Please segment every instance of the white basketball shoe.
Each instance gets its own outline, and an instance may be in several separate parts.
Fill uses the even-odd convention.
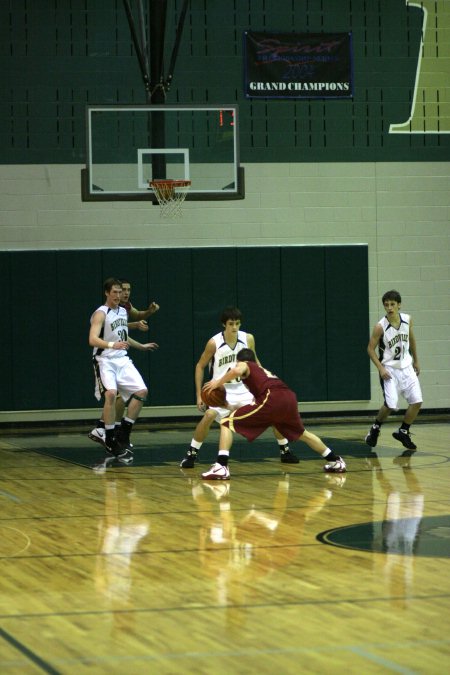
[[[104,447],[106,448],[106,432],[104,428],[98,427],[92,430],[88,435],[89,439],[100,444]]]
[[[342,457],[338,456],[336,460],[328,463],[324,465],[323,470],[327,473],[346,473],[346,464]]]
[[[227,466],[224,466],[216,462],[211,467],[208,471],[201,474],[203,480],[230,480],[230,472]]]

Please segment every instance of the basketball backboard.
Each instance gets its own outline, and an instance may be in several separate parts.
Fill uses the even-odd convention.
[[[86,106],[86,132],[87,136],[86,169],[82,169],[82,200],[87,201],[130,200],[148,200],[157,202],[148,181],[166,178],[192,181],[187,200],[209,200],[240,199],[244,197],[244,173],[239,164],[238,130],[239,124],[237,105],[197,106],[142,105],[138,106],[106,105],[102,106]]]

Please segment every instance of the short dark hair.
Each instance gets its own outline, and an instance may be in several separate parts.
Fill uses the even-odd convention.
[[[243,348],[237,353],[236,358],[237,361],[251,361],[256,362],[256,356],[253,350],[252,350],[248,348]]]
[[[131,283],[128,279],[121,277],[120,279],[120,283],[122,284],[126,283],[130,285],[131,287]]]
[[[401,302],[401,296],[399,292],[393,289],[389,291],[387,291],[382,297],[382,301],[384,305],[384,302],[389,300],[394,301],[400,304]]]
[[[242,320],[242,313],[237,307],[233,306],[227,306],[222,312],[220,319],[221,323],[225,325],[228,320]]]
[[[104,282],[103,287],[105,293],[110,292],[113,286],[122,286],[122,282],[116,278],[112,277],[108,277]]]

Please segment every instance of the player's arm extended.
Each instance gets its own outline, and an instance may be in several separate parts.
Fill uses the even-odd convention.
[[[158,344],[153,342],[149,343],[141,343],[128,336],[128,345],[139,350],[143,351],[147,351],[151,350],[152,351],[158,349],[159,345]]]
[[[128,322],[128,325],[127,323],[129,329],[137,329],[146,332],[150,329],[149,328],[147,322],[144,320],[139,320],[141,321],[136,321]]]
[[[249,373],[249,368],[246,362],[242,361],[237,363],[234,367],[228,370],[220,379],[216,380],[212,380],[206,384],[204,388],[209,391],[215,389],[221,385],[223,385],[228,382],[230,382],[237,378],[245,379]]]
[[[132,306],[129,313],[129,317],[133,322],[147,319],[151,315],[158,311],[160,308],[158,304],[155,301],[151,302],[146,310],[139,310]]]

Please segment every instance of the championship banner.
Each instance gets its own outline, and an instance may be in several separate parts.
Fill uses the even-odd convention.
[[[351,98],[353,94],[352,69],[352,44],[351,33],[273,33],[246,31],[244,35],[245,67],[245,97],[250,98]]]

